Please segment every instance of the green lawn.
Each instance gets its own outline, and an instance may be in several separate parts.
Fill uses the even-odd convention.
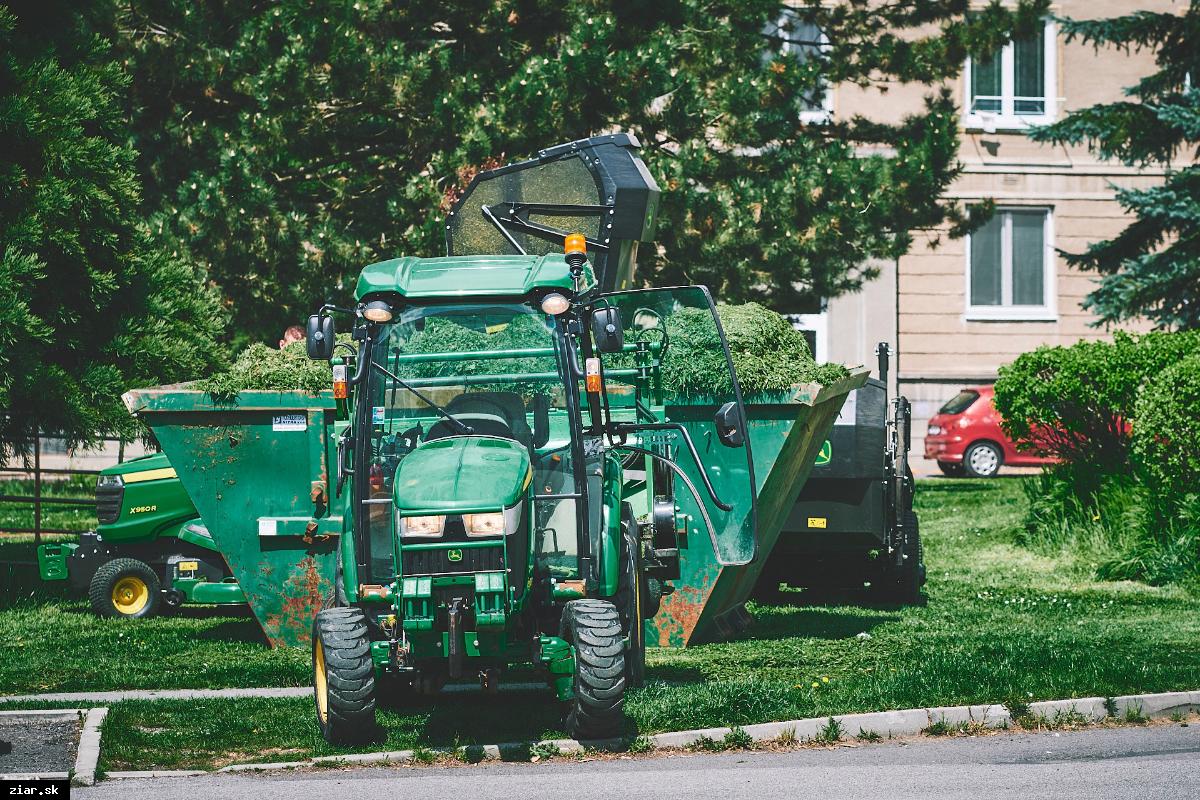
[[[1093,581],[1069,562],[1035,555],[1012,543],[1025,504],[1018,479],[979,482],[942,480],[921,481],[917,497],[929,568],[928,605],[905,608],[753,606],[755,624],[741,640],[685,650],[654,650],[649,656],[649,685],[630,694],[626,707],[637,730],[643,733],[881,709],[1192,689],[1200,686],[1200,599],[1180,589]],[[0,686],[7,692],[59,689],[307,684],[306,653],[265,650],[252,619],[193,612],[132,625],[93,620],[76,601],[26,601],[0,613],[0,637],[17,644],[0,663]],[[254,758],[281,760],[332,752],[317,736],[310,701],[237,701],[123,703],[114,707],[106,724],[103,764],[106,769],[204,766]],[[547,692],[482,697],[458,695],[379,715],[387,739],[366,749],[492,742],[560,734],[558,710]]]
[[[94,529],[97,523],[94,505],[57,505],[52,501],[57,497],[94,499],[96,477],[91,475],[76,475],[60,481],[45,481],[42,485],[43,506],[42,511],[42,525],[47,528],[79,532]],[[32,528],[34,524],[34,504],[15,501],[0,501],[0,534],[16,528]],[[0,495],[33,497],[35,488],[33,480],[0,480]],[[0,558],[8,557],[0,553]]]

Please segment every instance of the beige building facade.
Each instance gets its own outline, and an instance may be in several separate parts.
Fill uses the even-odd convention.
[[[918,236],[910,253],[892,264],[880,265],[882,275],[858,293],[831,300],[822,313],[795,320],[815,335],[819,356],[844,363],[875,364],[875,344],[886,340],[895,350],[891,383],[914,403],[914,450],[922,454],[926,420],[964,385],[994,382],[999,367],[1041,344],[1063,344],[1108,335],[1081,306],[1095,277],[1069,268],[1058,251],[1081,252],[1091,243],[1117,235],[1130,221],[1114,198],[1115,187],[1140,187],[1162,181],[1162,170],[1135,170],[1097,159],[1083,147],[1039,146],[1026,137],[1028,127],[1051,122],[1074,110],[1123,98],[1122,89],[1154,69],[1153,53],[1094,48],[1076,41],[1069,44],[1050,20],[1037,38],[1012,44],[986,64],[967,64],[954,89],[960,107],[962,174],[948,192],[949,198],[968,204],[991,198],[998,209],[991,221],[966,239],[951,240],[941,231]],[[826,102],[830,114],[897,117],[919,106],[929,87],[894,86],[885,94],[853,87],[833,87]],[[1184,12],[1186,4],[1164,0],[1136,3],[1113,0],[1060,0],[1051,11],[1059,17],[1104,18],[1144,9]]]

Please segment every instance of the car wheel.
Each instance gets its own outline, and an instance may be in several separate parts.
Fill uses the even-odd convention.
[[[986,478],[993,477],[998,474],[1003,461],[1002,453],[997,446],[989,442],[977,442],[968,447],[964,454],[963,463],[963,469],[968,477],[979,478]]]
[[[937,462],[938,467],[943,474],[948,477],[961,477],[965,474],[963,464],[940,461]]]

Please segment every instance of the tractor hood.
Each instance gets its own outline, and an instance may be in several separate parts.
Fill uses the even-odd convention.
[[[424,443],[402,460],[396,473],[394,499],[397,511],[450,514],[511,507],[520,499],[532,478],[528,451],[515,440],[478,436],[457,436]]]

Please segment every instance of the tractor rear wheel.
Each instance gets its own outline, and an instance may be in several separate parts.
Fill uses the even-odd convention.
[[[314,619],[312,637],[312,659],[314,679],[314,693],[318,722],[323,737],[331,744],[352,744],[368,738],[375,733],[376,688],[367,622],[363,611],[355,606],[321,610]]]
[[[604,600],[584,599],[569,602],[564,608],[560,635],[573,646],[575,659],[574,696],[566,721],[566,729],[569,735],[577,739],[601,739],[619,736],[624,723],[623,701],[626,683],[625,644],[619,612],[613,603]]]
[[[151,617],[157,613],[161,602],[161,585],[158,577],[152,568],[142,561],[131,558],[116,558],[101,565],[93,576],[89,586],[89,599],[91,607],[98,616],[131,619]]]

